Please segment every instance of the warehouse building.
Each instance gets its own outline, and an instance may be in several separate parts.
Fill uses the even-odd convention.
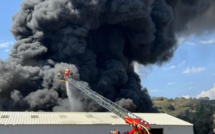
[[[110,131],[116,129],[120,130],[122,132],[128,131],[131,127],[125,123],[124,120],[112,113],[106,112],[0,112],[0,134],[109,134]],[[164,113],[134,113],[151,124],[152,129],[151,133],[154,134],[193,134],[193,125],[189,123],[169,115]]]

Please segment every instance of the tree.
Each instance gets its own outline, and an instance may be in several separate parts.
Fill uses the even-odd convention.
[[[208,104],[204,104],[200,103],[200,104],[196,106],[194,111],[186,110],[179,115],[178,118],[179,118],[192,123],[194,124],[194,133],[197,134],[206,134],[213,133],[214,124],[213,121],[213,117],[214,111],[215,109],[213,105]]]

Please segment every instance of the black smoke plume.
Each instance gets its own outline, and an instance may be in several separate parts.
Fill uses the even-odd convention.
[[[64,84],[60,83],[56,75],[58,71],[64,71],[67,67],[71,68],[75,77],[83,81],[88,82],[91,88],[111,100],[132,111],[139,112],[150,112],[154,111],[151,99],[146,89],[141,88],[139,76],[134,71],[134,61],[144,65],[155,64],[161,64],[170,60],[176,48],[176,41],[175,34],[185,30],[197,20],[207,14],[211,15],[214,10],[214,0],[128,0],[29,0],[25,0],[21,5],[21,9],[13,18],[13,23],[11,31],[15,37],[16,41],[9,57],[5,62],[0,61],[0,111],[11,111],[67,111],[69,106]],[[80,92],[73,90],[73,94],[76,99],[74,103],[77,107],[72,110],[89,111],[98,111],[102,110],[95,102],[89,99]],[[212,20],[211,17],[206,16]]]

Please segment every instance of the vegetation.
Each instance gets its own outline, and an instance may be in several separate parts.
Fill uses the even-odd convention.
[[[171,115],[194,124],[194,133],[197,134],[215,134],[213,131],[213,130],[215,127],[214,117],[215,113],[215,100],[209,100],[209,98],[199,98],[201,99],[191,98],[187,99],[182,97],[180,98],[170,99],[162,97],[158,97],[153,99],[154,106],[159,110],[159,112],[167,113]]]

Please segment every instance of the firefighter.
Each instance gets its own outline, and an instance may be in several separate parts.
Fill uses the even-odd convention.
[[[65,71],[64,75],[64,79],[67,79],[68,78],[71,71],[68,67]]]
[[[61,77],[61,73],[59,71],[58,73],[58,78],[60,78]]]

